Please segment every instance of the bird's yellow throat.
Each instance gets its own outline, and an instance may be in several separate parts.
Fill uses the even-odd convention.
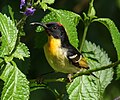
[[[48,36],[48,49],[51,54],[52,52],[52,55],[56,55],[57,50],[61,47],[61,43],[60,39],[57,39],[52,36]]]

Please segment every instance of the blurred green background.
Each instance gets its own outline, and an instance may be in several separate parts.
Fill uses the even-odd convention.
[[[26,59],[25,62],[20,61],[16,59],[15,60],[19,66],[18,66],[21,70],[21,71],[27,75],[28,79],[31,79],[39,77],[41,74],[52,71],[53,70],[48,64],[45,58],[43,50],[43,45],[44,45],[46,40],[47,40],[46,34],[42,33],[36,33],[35,31],[36,27],[30,26],[30,23],[33,22],[38,21],[40,22],[41,20],[49,11],[44,12],[43,10],[39,9],[37,9],[34,15],[27,18],[27,20],[24,26],[24,30],[26,34],[26,35],[21,38],[21,41],[25,43],[28,47],[30,51],[31,55],[30,59]],[[110,35],[108,31],[102,24],[98,23],[94,23],[90,25],[89,30],[87,36],[87,40],[91,41],[98,45],[105,50],[108,54],[110,58],[113,62],[117,60],[117,57],[115,49],[112,43],[112,40]],[[96,10],[96,15],[99,17],[109,18],[113,20],[115,23],[118,29],[120,30],[120,0],[94,0],[94,6]],[[50,6],[57,9],[63,9],[67,10],[72,11],[80,15],[82,15],[83,12],[87,12],[89,4],[89,0],[55,0],[55,3]],[[14,11],[15,19],[19,21],[22,16],[19,9],[20,0],[0,0],[0,12],[5,13],[9,16],[8,10],[7,9],[7,5],[10,5]],[[118,80],[116,81],[115,79],[116,75],[114,75],[114,79],[111,83],[106,89],[105,93],[104,94],[104,100],[115,100],[113,99],[119,96],[120,96],[120,81]],[[30,100],[55,100],[55,98],[53,94],[50,90],[45,89],[39,90],[30,93]],[[53,89],[57,89],[59,91],[57,92],[64,93],[65,91],[65,84],[63,83],[49,83],[51,84],[47,84]],[[81,21],[78,26],[77,26],[79,38],[81,40],[83,32],[83,24]],[[56,74],[48,75],[47,78],[50,78],[55,76],[58,77],[65,76],[64,74],[58,73]],[[0,81],[0,91],[2,91],[3,83],[4,82]]]

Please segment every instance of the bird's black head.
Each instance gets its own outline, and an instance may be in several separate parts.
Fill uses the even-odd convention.
[[[63,26],[63,25],[58,22],[50,22],[46,24],[42,23],[38,24],[43,27],[44,27],[44,28],[50,37],[51,36],[52,36],[57,39],[61,39],[66,37],[67,35],[65,30]]]
[[[52,23],[47,23],[46,26],[47,26],[46,30],[48,34],[48,35],[52,35],[54,38],[58,38],[58,39],[62,37],[65,33],[65,31],[64,27],[60,24],[56,22],[50,22]]]
[[[43,26],[50,37],[52,35],[54,38],[59,39],[60,39],[66,36],[67,35],[65,30],[62,24],[61,24],[57,22],[49,22],[51,23],[43,24]],[[44,27],[45,26],[47,27]]]
[[[67,42],[69,42],[67,34],[64,27],[63,26],[63,25],[58,22],[50,22],[46,24],[44,23],[39,23],[35,22],[37,23],[32,23],[32,25],[35,24],[37,24],[43,27],[46,31],[48,35],[48,36],[52,36],[57,39],[61,39],[62,43]]]

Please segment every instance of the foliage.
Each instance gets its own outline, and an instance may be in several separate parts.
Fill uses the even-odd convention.
[[[120,42],[119,38],[120,40],[120,34],[118,30],[113,21],[108,18],[97,18],[99,19],[95,19],[92,21],[97,21],[101,23],[107,27],[107,28],[110,32],[112,39],[114,45],[116,49],[118,57],[118,61],[120,58],[120,47],[119,49],[120,45],[119,40]],[[117,71],[117,76],[119,79],[120,75],[120,66],[118,66]]]
[[[100,71],[94,73],[92,73],[98,77],[96,79],[95,77],[90,75],[91,76],[85,76],[85,75],[75,78],[73,82],[68,86],[67,85],[67,89],[69,96],[69,98],[72,100],[84,100],[82,99],[87,100],[87,99],[94,100],[102,100],[103,98],[103,94],[106,87],[111,81],[113,76],[113,69],[112,68],[108,69]],[[108,57],[108,56],[105,51],[104,51],[98,46],[96,46],[96,45],[86,41],[84,46],[83,49],[86,52],[90,51],[94,51],[94,55],[92,54],[85,54],[85,57],[92,57],[99,61],[100,62],[97,62],[93,60],[89,59],[87,60],[90,67],[90,68],[94,68],[102,66],[109,65],[111,63],[109,58]]]
[[[95,9],[94,8],[93,4],[94,0],[90,0],[89,6],[88,13],[84,12],[82,17],[79,15],[73,12],[61,9],[59,10],[48,6],[52,4],[56,1],[52,0],[38,0],[37,2],[33,2],[34,0],[32,2],[28,1],[27,1],[26,5],[22,5],[22,10],[24,10],[23,15],[23,17],[18,21],[14,18],[14,14],[15,14],[10,6],[8,6],[9,12],[9,17],[5,14],[0,13],[0,28],[1,36],[0,40],[1,44],[0,49],[0,63],[1,67],[0,72],[0,79],[4,81],[4,84],[1,97],[1,100],[27,100],[29,99],[30,91],[35,91],[39,89],[47,89],[49,90],[55,95],[56,99],[66,99],[66,97],[70,99],[71,100],[101,100],[103,99],[103,95],[106,88],[111,82],[113,78],[113,73],[117,74],[117,78],[119,79],[120,75],[120,66],[118,65],[117,69],[117,73],[112,68],[116,65],[115,64],[111,62],[109,57],[108,56],[107,52],[104,51],[100,46],[96,46],[96,44],[91,42],[85,41],[87,33],[88,33],[89,25],[94,22],[99,22],[106,26],[109,31],[112,38],[112,41],[117,52],[118,58],[118,60],[120,60],[120,44],[119,42],[120,38],[120,34],[117,28],[112,20],[108,18],[97,18]],[[39,7],[45,11],[43,12],[50,11],[41,19],[43,23],[54,22],[59,22],[64,26],[68,36],[71,44],[78,49],[78,45],[80,41],[78,38],[77,28],[76,27],[81,19],[84,25],[84,29],[82,41],[81,45],[79,49],[84,52],[83,54],[87,60],[89,67],[90,65],[90,70],[83,70],[83,72],[77,73],[72,77],[73,81],[74,82],[68,83],[67,82],[66,88],[64,85],[64,89],[66,89],[67,93],[66,92],[59,94],[57,90],[58,89],[52,89],[50,85],[47,83],[54,82],[66,82],[66,78],[61,77],[63,78],[53,79],[46,79],[41,83],[37,84],[35,79],[28,81],[27,76],[22,72],[25,72],[18,67],[23,67],[22,63],[19,66],[15,59],[19,61],[25,62],[25,58],[30,58],[30,57],[30,53],[28,48],[25,43],[22,43],[21,39],[22,33],[26,33],[24,31],[24,25],[28,17],[33,15],[37,8],[38,7]],[[39,38],[38,36],[36,42],[38,48],[38,44],[42,48],[45,41],[46,41],[45,36],[41,37],[41,33]],[[92,72],[97,78],[91,75],[85,75],[84,72],[90,72],[91,69],[96,69],[92,71]],[[42,32],[44,30],[39,26],[38,26],[36,31],[38,32]],[[112,64],[111,68],[107,67]],[[29,12],[27,15],[24,13]],[[35,55],[35,52],[31,55]],[[37,42],[39,41],[37,40],[41,41],[43,42]],[[42,59],[44,58],[41,55]],[[98,68],[100,69],[98,71],[97,68]],[[27,9],[31,9],[29,11]],[[40,65],[38,66],[42,66],[44,65]],[[120,63],[119,61],[117,62]]]
[[[16,62],[12,62],[12,64],[8,62],[6,65],[4,70],[1,76],[1,79],[4,80],[5,84],[4,82],[4,85],[1,98],[3,100],[13,100],[11,99],[18,100],[27,100],[29,97],[29,83],[26,78],[26,77],[17,67],[15,63]]]
[[[80,16],[72,12],[64,10],[57,10],[50,8],[49,8],[51,12],[45,16],[45,17],[41,20],[46,23],[49,22],[60,22],[65,28],[67,32],[71,43],[76,47],[78,47],[78,43],[77,34],[76,27],[80,19]],[[43,29],[39,28],[38,27],[37,32],[39,32]]]
[[[5,60],[2,60],[1,63],[1,71],[3,68],[3,71],[0,77],[4,82],[4,85],[1,98],[3,100],[12,100],[10,99],[18,100],[22,100],[20,99],[27,100],[29,97],[29,84],[28,80],[27,80],[25,75],[17,68],[17,66],[13,60],[14,57],[18,58],[23,60],[23,57],[29,57],[29,52],[27,46],[26,46],[22,43],[21,43],[17,40],[18,36],[18,32],[17,28],[16,28],[14,23],[10,20],[10,18],[5,15],[2,15],[0,12],[0,30],[2,35],[1,40],[2,44],[0,50],[0,57]]]

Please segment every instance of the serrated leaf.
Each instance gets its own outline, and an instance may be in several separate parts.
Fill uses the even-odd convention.
[[[76,27],[80,19],[80,16],[72,12],[64,10],[57,10],[50,8],[51,12],[45,16],[42,20],[42,21],[46,23],[51,22],[59,22],[64,26],[67,33],[70,41],[71,43],[72,44],[76,47],[78,47],[78,41]],[[37,29],[37,32],[40,32],[42,30],[39,26]]]
[[[120,79],[120,63],[117,68],[117,79]]]
[[[113,78],[113,69],[111,68],[109,69],[108,69],[100,71],[93,73],[94,74],[99,78],[95,78],[94,76],[90,75],[89,76],[85,75],[75,78],[72,83],[68,86],[67,91],[69,95],[69,99],[72,100],[103,100],[103,95],[104,91],[107,86],[111,81]],[[110,64],[111,63],[109,58],[108,57],[108,56],[105,51],[102,50],[104,49],[100,49],[100,47],[95,45],[90,42],[87,42],[86,40],[84,47],[83,46],[83,51],[88,52],[92,51],[94,52],[94,56],[93,54],[87,54],[83,55],[87,58],[87,57],[91,57],[99,61],[100,62],[95,61],[91,59],[87,59],[88,64],[90,67],[90,69],[93,68],[105,66]]]
[[[116,26],[115,25],[113,21],[108,18],[97,18],[99,19],[95,19],[92,21],[97,21],[105,25],[109,31],[111,35],[112,39],[112,41],[116,49],[118,57],[118,60],[120,60],[120,33]],[[120,64],[117,69],[117,77],[120,78]]]
[[[99,18],[92,21],[97,21],[105,25],[109,31],[112,37],[113,43],[116,49],[118,56],[119,60],[120,58],[120,34],[118,30],[113,21],[108,18]]]
[[[28,100],[29,98],[29,83],[26,78],[24,74],[19,70],[14,62],[13,61],[13,66],[11,63],[7,63],[7,65],[6,65],[4,70],[1,76],[0,77],[5,83],[4,84],[3,90],[2,93],[1,100]]]
[[[0,50],[0,56],[3,57],[5,55],[10,55],[14,48],[16,43],[17,35],[18,31],[16,27],[15,28],[15,24],[10,20],[10,18],[5,15],[4,15],[0,13],[0,31],[2,35],[1,40],[2,42]]]
[[[24,60],[24,57],[29,57],[30,55],[30,54],[29,50],[25,44],[20,42],[17,47],[14,53],[13,52],[13,57],[14,57]]]

